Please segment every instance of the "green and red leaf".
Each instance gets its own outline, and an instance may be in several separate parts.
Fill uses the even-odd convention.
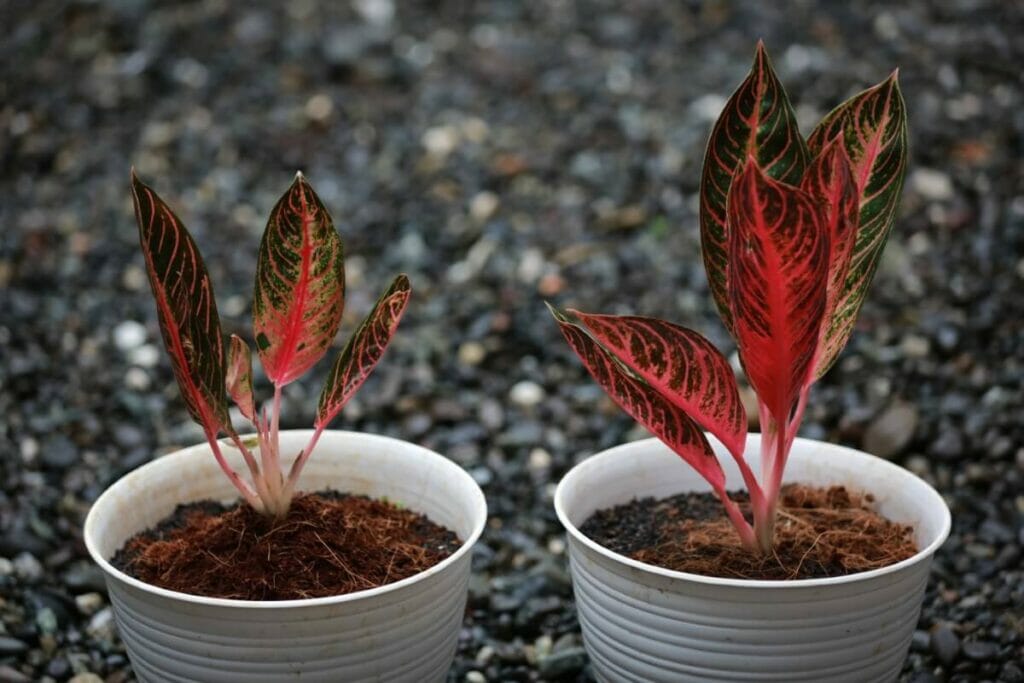
[[[853,329],[854,317],[836,314],[842,308],[846,299],[845,284],[857,232],[858,216],[858,200],[850,163],[841,140],[837,138],[824,147],[805,172],[801,187],[820,202],[824,213],[825,226],[829,236],[829,269],[825,309],[814,375],[814,379],[820,378],[832,365],[846,344]]]
[[[315,427],[322,429],[333,419],[365,381],[381,358],[396,330],[411,295],[410,283],[406,275],[399,275],[376,303],[374,307],[354,333],[338,357],[320,395]]]
[[[796,187],[774,180],[762,172],[751,157],[733,181],[728,200],[728,218],[730,230],[729,292],[740,356],[747,375],[762,403],[780,424],[785,424],[803,389],[811,380],[825,306],[828,272],[829,239],[820,205],[810,194]]]
[[[273,208],[260,245],[254,297],[254,329],[257,349],[268,378],[277,386],[285,385],[300,376],[325,355],[340,327],[344,304],[344,283],[343,246],[328,211],[300,172],[291,186]]]
[[[243,415],[249,420],[255,422],[256,418],[255,404],[253,392],[251,352],[247,343],[236,335],[232,334],[230,340],[228,365],[226,375],[226,382],[227,390]]]
[[[611,353],[588,334],[584,328],[572,322],[562,313],[549,305],[550,310],[570,346],[594,379],[621,408],[663,442],[707,480],[716,491],[724,490],[725,475],[712,449],[699,425],[683,411],[640,378],[636,376]]]
[[[569,313],[576,317],[598,343],[666,399],[683,411],[704,429],[712,433],[734,454],[740,455],[744,452],[747,430],[747,416],[739,394],[735,376],[726,358],[707,340],[695,331],[655,318],[631,316],[595,315],[569,309]]]
[[[849,158],[858,200],[858,225],[849,266],[830,326],[831,343],[841,349],[849,335],[880,260],[881,254],[894,222],[907,168],[907,122],[905,105],[894,72],[887,80],[849,99],[834,110],[816,127],[809,140],[810,150],[819,156],[831,141],[840,138]],[[836,359],[835,354],[829,359],[823,358],[818,367],[818,377],[826,371]]]
[[[132,190],[135,210],[148,278],[154,295],[163,340],[171,359],[173,371],[189,413],[203,428],[209,438],[215,438],[221,429],[231,430],[226,398],[224,344],[211,282],[202,257],[193,239],[178,217],[154,191],[140,181],[132,171]]]
[[[710,136],[704,160],[700,190],[700,219],[702,254],[712,294],[725,326],[735,336],[728,284],[730,239],[727,217],[727,199],[735,175],[751,155],[769,177],[794,185],[799,183],[809,158],[807,146],[799,131],[794,112],[785,90],[774,72],[763,44],[759,42],[751,72],[728,101]]]

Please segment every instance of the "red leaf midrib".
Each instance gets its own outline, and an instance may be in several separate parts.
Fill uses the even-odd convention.
[[[294,294],[292,305],[287,317],[281,351],[278,355],[277,369],[279,376],[274,381],[276,385],[280,386],[294,379],[290,366],[295,357],[296,350],[302,330],[302,317],[308,295],[309,275],[312,248],[309,232],[311,220],[306,199],[305,190],[300,191],[301,210],[300,215],[302,243],[300,249],[300,271]]]

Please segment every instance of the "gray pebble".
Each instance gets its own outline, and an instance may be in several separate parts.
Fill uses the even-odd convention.
[[[587,659],[586,651],[581,647],[576,647],[557,652],[539,661],[539,672],[541,676],[551,678],[579,672],[583,667]]]
[[[943,624],[932,629],[931,634],[931,649],[940,662],[947,666],[952,665],[956,660],[960,652],[960,641],[957,635],[947,626]]]

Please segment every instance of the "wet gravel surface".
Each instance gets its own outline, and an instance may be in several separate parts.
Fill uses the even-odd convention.
[[[114,479],[158,454],[202,440],[183,408],[161,347],[130,208],[128,170],[131,164],[177,208],[206,254],[226,331],[246,334],[256,248],[267,212],[300,167],[333,211],[348,252],[348,331],[398,270],[409,272],[416,294],[392,350],[336,426],[396,435],[438,449],[466,467],[488,494],[492,519],[475,553],[470,605],[451,677],[454,681],[590,680],[566,572],[563,538],[550,506],[555,483],[575,461],[641,433],[584,377],[543,308],[543,298],[591,310],[656,314],[701,329],[726,350],[731,345],[714,315],[699,258],[696,207],[700,160],[710,124],[747,69],[756,37],[764,37],[807,130],[833,104],[898,67],[911,118],[912,162],[899,222],[845,358],[815,390],[803,434],[872,450],[925,476],[948,498],[954,514],[954,533],[939,555],[903,677],[904,681],[1024,681],[1024,429],[1021,419],[1024,355],[1024,187],[1022,169],[1024,12],[1018,3],[978,0],[791,4],[791,14],[772,13],[759,2],[396,2],[381,0],[270,3],[10,0],[0,6],[0,435],[0,682],[132,680],[99,574],[84,552],[80,526],[90,503]],[[320,367],[286,394],[284,426],[308,426],[325,368]]]

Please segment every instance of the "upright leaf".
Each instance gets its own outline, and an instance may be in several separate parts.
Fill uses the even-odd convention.
[[[208,436],[215,438],[220,429],[231,429],[226,400],[224,346],[213,290],[204,262],[194,241],[180,220],[155,192],[140,181],[132,171],[132,193],[146,269],[156,304],[163,341],[171,358],[173,371],[189,413],[204,429]]]
[[[801,187],[821,202],[830,245],[827,293],[817,360],[815,366],[814,379],[819,378],[829,369],[845,345],[853,328],[854,318],[836,314],[843,308],[848,292],[845,288],[858,223],[858,199],[849,161],[841,140],[837,138],[824,147],[805,172]]]
[[[229,359],[226,377],[227,390],[243,415],[251,421],[255,421],[255,403],[253,393],[251,351],[246,342],[236,335],[232,334],[230,338]]]
[[[802,388],[810,381],[825,306],[828,271],[829,239],[823,223],[824,217],[817,201],[804,191],[772,179],[762,172],[752,157],[734,179],[728,201],[728,219],[730,227],[729,289],[740,356],[747,374],[761,401],[780,424],[785,424]]]
[[[706,479],[716,491],[721,491],[725,484],[725,475],[711,447],[699,426],[680,408],[661,395],[641,379],[633,376],[630,371],[579,326],[573,323],[560,312],[549,306],[566,340],[593,378],[623,410],[649,430]]]
[[[735,376],[726,358],[707,340],[695,331],[655,318],[631,316],[592,315],[569,309],[570,313],[578,318],[596,341],[665,398],[683,411],[704,428],[712,433],[734,454],[741,455],[746,447],[747,417],[739,394]]]
[[[712,294],[725,325],[735,338],[733,313],[730,307],[728,280],[728,260],[729,230],[727,220],[727,200],[734,175],[752,155],[769,177],[792,184],[798,184],[808,161],[807,146],[799,131],[794,112],[785,90],[773,70],[763,43],[759,42],[751,72],[728,101],[710,136],[704,161],[700,189],[700,219],[702,254]]]
[[[257,349],[268,378],[277,386],[289,383],[304,373],[326,353],[339,328],[344,307],[344,280],[343,247],[328,211],[300,172],[291,186],[274,207],[264,233],[259,250],[254,298],[254,328]]]
[[[816,127],[809,140],[811,151],[819,155],[830,141],[840,137],[849,158],[859,203],[858,227],[848,270],[833,320],[834,336],[840,350],[849,336],[879,262],[883,248],[893,225],[907,167],[907,121],[905,107],[895,71],[887,80],[849,99],[834,110]],[[818,367],[818,377],[826,371],[836,359],[834,355],[829,359],[823,358]]]
[[[406,275],[399,275],[376,303],[372,310],[356,330],[338,357],[320,395],[316,421],[317,428],[323,428],[335,417],[370,374],[382,356],[395,332],[408,303],[412,291]]]

